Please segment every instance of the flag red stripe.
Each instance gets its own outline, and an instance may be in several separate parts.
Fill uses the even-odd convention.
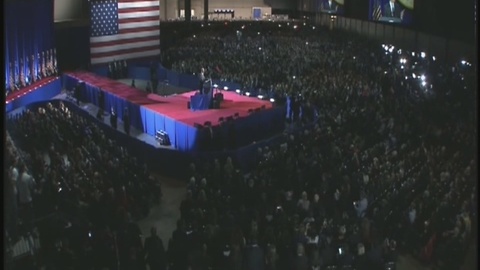
[[[135,12],[152,11],[159,11],[159,7],[157,6],[153,6],[155,7],[146,7],[128,8],[120,8],[118,9],[118,13],[126,13]]]
[[[100,53],[92,54],[91,56],[92,60],[94,58],[106,57],[118,55],[122,54],[126,54],[138,52],[147,51],[157,49],[159,49],[159,45],[154,45],[156,46],[148,46],[139,48],[135,48],[122,50],[118,50],[110,52]]]
[[[119,25],[129,23],[140,22],[151,21],[155,21],[160,20],[159,16],[150,16],[146,17],[132,18],[120,19],[118,20],[119,24]]]
[[[119,34],[135,33],[138,32],[147,31],[158,30],[160,36],[160,27],[158,26],[148,26],[146,27],[140,27],[136,28],[122,29],[119,30]]]
[[[119,3],[132,3],[142,1],[140,0],[118,0]]]
[[[138,38],[122,39],[113,41],[103,42],[92,43],[90,48],[106,47],[114,45],[118,45],[137,42],[150,41],[157,40],[160,38],[157,36],[149,36],[145,37]]]

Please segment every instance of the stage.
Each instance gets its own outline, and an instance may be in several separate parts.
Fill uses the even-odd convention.
[[[108,113],[113,107],[121,120],[126,107],[129,112],[132,126],[152,136],[158,131],[162,130],[168,133],[173,147],[178,150],[185,151],[198,151],[219,150],[223,148],[231,149],[250,144],[255,141],[265,139],[282,131],[284,126],[284,109],[275,107],[268,101],[250,97],[242,96],[232,91],[222,91],[224,99],[219,108],[202,111],[191,111],[187,106],[191,95],[195,94],[195,91],[167,96],[162,96],[137,89],[123,83],[87,72],[74,72],[64,75],[63,81],[65,89],[72,89],[80,81],[85,83],[85,87],[82,91],[82,99],[95,105],[99,106],[99,91],[103,91],[105,98],[104,108]],[[203,127],[206,122],[211,122],[212,130]],[[229,121],[225,124],[219,121],[220,117]]]
[[[36,82],[33,84],[23,88],[8,95],[5,100],[5,110],[7,113],[16,109],[27,105],[31,103],[39,101],[48,100],[57,95],[61,92],[61,86],[59,77],[48,77]]]

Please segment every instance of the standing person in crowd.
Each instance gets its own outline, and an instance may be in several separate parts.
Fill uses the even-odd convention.
[[[151,236],[145,240],[144,249],[145,258],[146,262],[151,270],[166,270],[166,254],[162,240],[157,234],[157,231],[155,227],[151,227]]]
[[[80,104],[81,94],[81,90],[82,88],[81,83],[79,83],[75,86],[74,91],[74,97],[76,101],[78,107]]]
[[[117,115],[114,108],[112,106],[111,110],[110,121],[110,125],[115,129],[117,129]]]
[[[128,135],[130,135],[130,120],[129,111],[127,107],[125,107],[123,115],[124,129],[125,133]]]
[[[20,207],[22,216],[27,223],[33,221],[33,208],[32,199],[34,190],[36,186],[35,181],[32,176],[28,171],[27,164],[22,164],[20,172],[20,177],[18,180],[18,184],[17,188],[19,196]]]

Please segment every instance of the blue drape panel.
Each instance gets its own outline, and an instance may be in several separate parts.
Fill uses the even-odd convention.
[[[38,72],[38,68],[41,62],[38,58],[38,54],[55,48],[54,43],[54,29],[53,10],[54,12],[53,0],[37,0],[33,1],[7,1],[4,5],[4,50],[5,60],[4,64],[5,70],[5,85],[8,89],[10,75],[12,75],[12,71],[10,68],[10,62],[13,68],[13,75],[14,79],[19,75],[21,69],[26,77],[29,73],[29,67],[32,54],[34,57],[34,73]]]

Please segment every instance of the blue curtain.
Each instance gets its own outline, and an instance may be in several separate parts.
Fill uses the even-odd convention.
[[[53,0],[25,0],[21,1],[9,1],[4,4],[4,25],[5,85],[7,90],[9,86],[10,75],[16,81],[23,75],[31,84],[31,78],[26,77],[30,75],[37,77],[39,68],[43,61],[48,61],[55,58],[54,43],[54,19],[53,21],[54,9]]]

